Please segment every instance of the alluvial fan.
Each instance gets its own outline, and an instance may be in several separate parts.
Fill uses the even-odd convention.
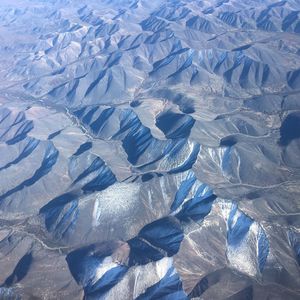
[[[0,0],[0,299],[172,300],[195,299],[212,300],[281,300],[300,299],[300,4],[299,0],[277,1],[267,0],[20,0]]]

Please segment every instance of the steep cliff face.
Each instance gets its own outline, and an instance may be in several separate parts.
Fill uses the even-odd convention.
[[[185,299],[287,299],[299,299],[300,295],[300,65],[300,1],[238,0],[191,1],[187,0],[123,0],[98,1],[72,0],[1,0],[0,8],[0,299],[120,299],[124,300]]]

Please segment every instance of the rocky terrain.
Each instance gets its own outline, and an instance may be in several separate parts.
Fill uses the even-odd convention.
[[[0,299],[181,300],[185,299],[218,300],[292,300],[300,298],[300,6],[299,0],[278,1],[264,0],[89,0],[1,0],[0,11]]]

